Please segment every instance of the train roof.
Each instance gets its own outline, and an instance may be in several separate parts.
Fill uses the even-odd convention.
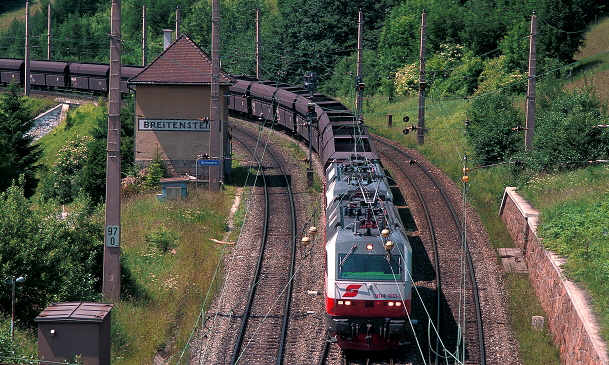
[[[81,63],[69,63],[69,70],[71,74],[93,75],[98,76],[104,76],[108,73],[110,68],[108,64]]]
[[[19,70],[23,67],[24,63],[24,59],[0,59],[0,69],[5,70]]]
[[[68,62],[54,61],[45,61],[32,60],[30,63],[30,69],[33,71],[41,71],[59,73],[65,73],[69,64]]]

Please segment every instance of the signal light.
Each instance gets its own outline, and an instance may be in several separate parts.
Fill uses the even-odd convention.
[[[366,250],[372,250],[374,249],[374,245],[372,244],[367,244],[366,246]]]
[[[410,125],[412,126],[406,128],[403,130],[403,134],[407,135],[412,129],[413,131],[418,129],[418,127],[414,125]]]

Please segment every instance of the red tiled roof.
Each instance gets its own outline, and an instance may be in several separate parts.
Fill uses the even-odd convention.
[[[185,35],[181,35],[177,40],[168,47],[154,60],[137,75],[130,79],[128,83],[141,84],[211,84],[212,77],[212,63],[211,58],[194,43],[190,38]],[[222,70],[220,70],[220,84],[227,84],[234,83],[236,80]]]

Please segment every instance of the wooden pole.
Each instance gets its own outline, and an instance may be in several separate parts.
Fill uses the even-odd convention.
[[[142,66],[146,66],[147,64],[147,34],[146,13],[146,5],[142,5],[142,42]]]
[[[176,28],[175,35],[175,40],[177,40],[178,39],[180,35],[181,19],[180,14],[180,10],[179,6],[176,6],[176,23],[175,30]]]
[[[255,51],[256,55],[255,54],[256,60],[256,78],[260,80],[261,74],[261,63],[260,42],[260,9],[256,9],[256,47]]]
[[[25,33],[25,58],[24,81],[24,95],[29,96],[30,94],[30,30],[29,19],[30,15],[29,6],[29,1],[26,1],[26,6]]]
[[[358,83],[356,86],[357,90],[356,95],[356,104],[357,116],[358,120],[363,118],[362,102],[363,96],[363,91],[359,82],[361,82],[362,78],[363,47],[363,12],[360,10],[358,14],[358,37],[357,66],[356,79]]]
[[[222,134],[219,105],[219,89],[220,67],[219,45],[220,41],[219,34],[220,23],[219,6],[219,0],[212,0],[212,48],[211,50],[212,56],[211,95],[210,112],[210,128],[209,151],[209,155],[216,159],[222,159],[222,151],[221,146],[223,146],[221,135]],[[210,190],[220,190],[221,174],[223,162],[218,166],[209,166],[209,184]]]
[[[426,85],[425,78],[426,42],[425,44],[426,32],[426,14],[424,11],[422,14],[421,26],[420,57],[419,87],[418,112],[418,125],[417,136],[418,144],[423,146],[424,142],[425,120],[425,89]]]
[[[536,74],[536,45],[537,21],[535,13],[531,17],[530,40],[529,65],[528,78],[528,84],[525,109],[526,109],[525,145],[525,150],[532,150],[533,148],[532,144],[534,135],[535,121],[535,112],[536,104],[535,100]]]
[[[120,145],[121,123],[120,119],[121,95],[120,89],[121,73],[121,57],[120,0],[112,0],[111,17],[110,66],[108,117],[107,150],[106,191],[105,225],[104,242],[104,256],[102,289],[104,298],[115,302],[120,300],[121,271],[120,262],[120,196],[121,164]]]
[[[47,12],[47,59],[51,61],[52,56],[51,51],[51,5],[49,2]]]

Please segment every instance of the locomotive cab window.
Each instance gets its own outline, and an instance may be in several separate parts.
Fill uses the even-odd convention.
[[[401,259],[396,256],[391,256],[389,262],[385,255],[357,254],[338,254],[338,279],[384,280],[402,280]]]

